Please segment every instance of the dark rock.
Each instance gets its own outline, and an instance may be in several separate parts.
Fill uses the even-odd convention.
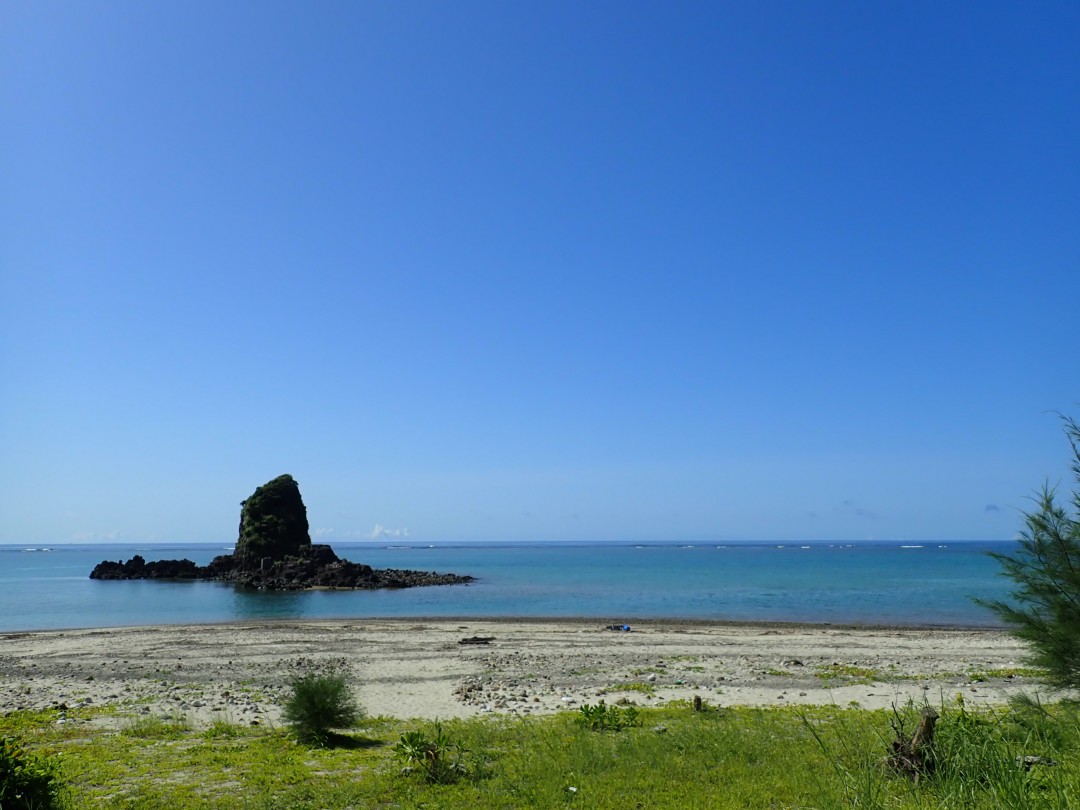
[[[90,579],[113,580],[156,579],[184,580],[200,578],[201,569],[191,560],[170,560],[146,562],[140,555],[136,555],[126,563],[106,561],[98,564],[90,574]]]
[[[281,591],[292,591],[316,588],[339,589],[363,589],[402,588],[465,583],[473,581],[473,577],[459,575],[396,569],[376,570],[367,565],[339,559],[328,546],[312,546],[319,550],[315,557],[295,556],[278,561],[269,561],[255,569],[244,568],[231,554],[217,557],[207,566],[196,566],[191,560],[165,560],[146,563],[137,556],[126,563],[107,561],[98,564],[89,576],[93,579],[108,580],[158,579],[222,581],[251,589]],[[325,562],[328,553],[333,556],[333,562]]]
[[[186,559],[181,560],[168,560],[147,562],[144,568],[144,578],[153,579],[198,579],[199,569],[193,561]]]
[[[123,580],[137,578],[133,572],[140,569],[144,563],[144,559],[137,555],[126,564],[121,561],[114,562],[110,561],[103,561],[94,568],[90,575],[90,579],[113,580]]]
[[[281,560],[290,555],[298,555],[311,545],[306,509],[301,497],[297,482],[288,474],[278,477],[257,488],[242,504],[239,534],[234,554],[242,568],[249,570],[260,566],[262,559]]]

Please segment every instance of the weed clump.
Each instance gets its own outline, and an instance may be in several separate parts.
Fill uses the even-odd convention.
[[[49,810],[58,806],[60,786],[59,768],[55,759],[36,757],[28,753],[14,737],[0,737],[0,808],[7,810]]]
[[[145,716],[131,719],[120,733],[136,738],[160,740],[177,740],[182,738],[191,730],[192,725],[189,719],[178,714],[166,717]]]
[[[636,724],[640,713],[634,706],[620,707],[607,705],[601,700],[595,705],[586,704],[579,707],[578,715],[576,719],[579,725],[598,731],[610,730],[617,731]]]
[[[351,694],[345,676],[339,673],[316,673],[307,674],[294,679],[291,685],[292,692],[284,704],[283,718],[293,729],[296,735],[302,742],[323,746],[328,743],[333,729],[345,729],[353,727],[363,718],[363,712]]]
[[[435,721],[430,739],[423,731],[410,731],[403,734],[393,752],[406,763],[402,770],[403,775],[419,772],[423,774],[426,782],[433,784],[448,784],[458,780],[468,772],[462,758],[468,751],[461,743],[452,739],[439,721]]]

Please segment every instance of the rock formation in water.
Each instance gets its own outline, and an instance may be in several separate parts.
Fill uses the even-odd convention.
[[[190,560],[168,560],[147,562],[138,554],[127,562],[102,561],[90,574],[90,579],[113,580],[149,579],[211,580],[233,583],[243,587],[267,590],[297,590],[321,587],[355,589],[398,588],[432,585],[468,583],[474,579],[469,576],[394,569],[376,570],[369,566],[340,559],[329,545],[311,544],[306,511],[296,481],[289,475],[283,475],[259,487],[242,504],[239,535],[233,554],[216,556],[208,566],[198,566]]]
[[[301,497],[298,485],[290,474],[278,477],[259,487],[242,503],[239,534],[233,555],[238,566],[246,570],[258,568],[266,558],[276,561],[292,556],[301,556],[311,545],[306,509]]]

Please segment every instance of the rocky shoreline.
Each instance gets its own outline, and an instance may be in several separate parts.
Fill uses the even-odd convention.
[[[101,561],[90,574],[90,578],[100,580],[201,580],[225,582],[252,589],[274,591],[292,591],[318,588],[337,589],[365,589],[402,588],[471,583],[475,578],[465,575],[398,569],[374,569],[370,566],[340,559],[329,545],[312,544],[297,550],[297,554],[278,560],[264,558],[258,567],[247,567],[234,555],[220,555],[205,566],[199,566],[189,559],[149,561],[137,554],[128,561]]]

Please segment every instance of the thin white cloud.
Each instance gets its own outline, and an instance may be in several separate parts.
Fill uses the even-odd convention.
[[[319,537],[329,537],[335,535],[335,528],[318,528],[313,531],[314,536]]]
[[[368,536],[371,539],[392,538],[396,539],[401,538],[407,538],[409,534],[408,528],[400,528],[390,529],[385,527],[381,524],[376,524]]]

